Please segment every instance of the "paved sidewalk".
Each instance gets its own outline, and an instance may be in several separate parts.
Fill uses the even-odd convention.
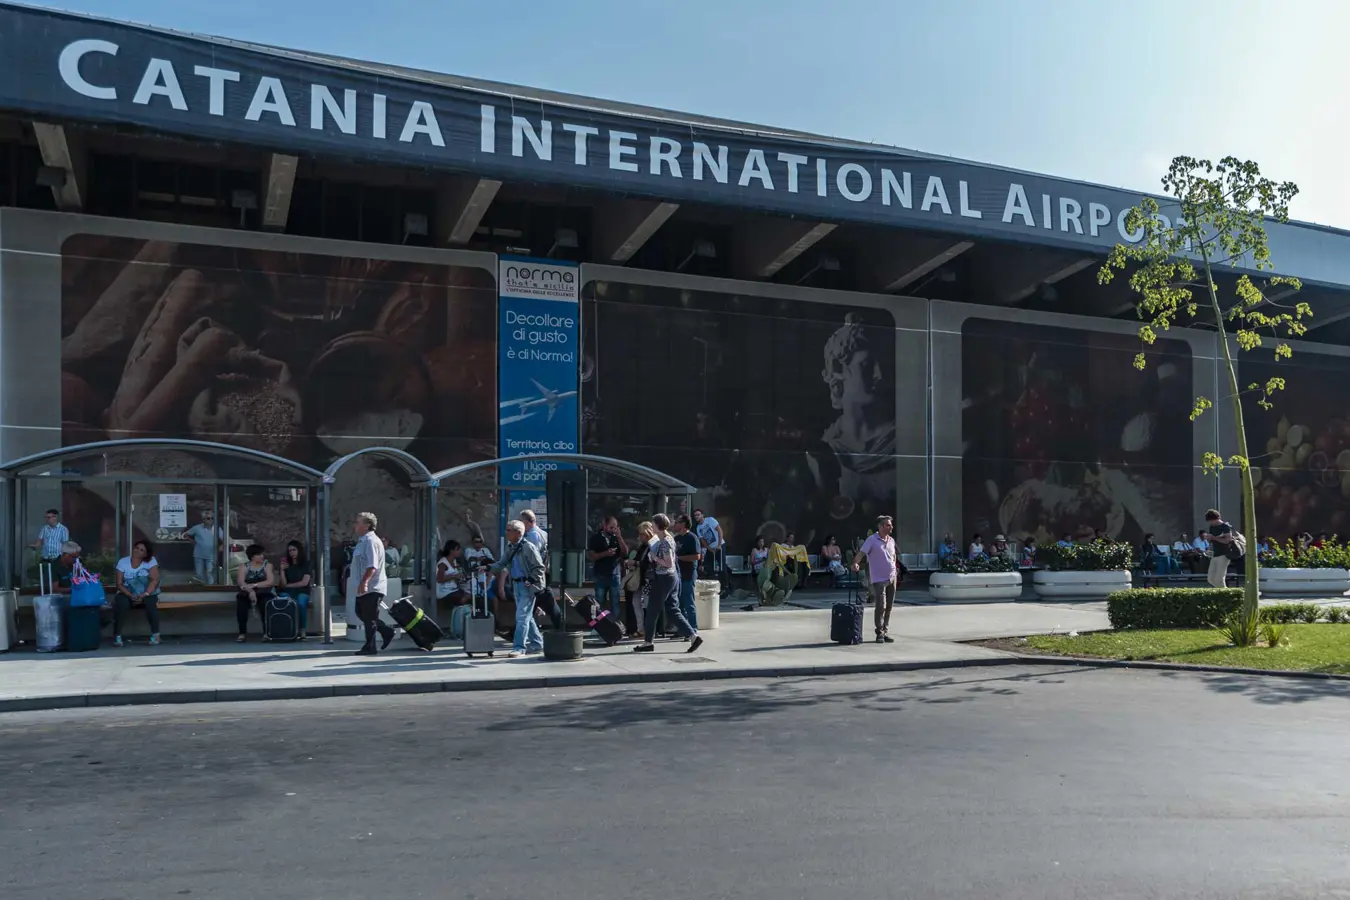
[[[506,658],[507,645],[499,641],[496,657],[467,659],[450,640],[431,654],[414,651],[402,636],[387,651],[376,658],[354,657],[355,644],[340,639],[328,647],[314,641],[289,645],[250,643],[242,646],[227,640],[168,639],[158,648],[140,642],[117,651],[108,646],[90,654],[40,654],[23,648],[0,656],[0,711],[120,704],[299,698],[367,693],[485,690],[566,685],[829,674],[972,664],[999,664],[1016,656],[956,641],[1106,627],[1105,614],[1099,609],[1013,603],[962,606],[897,608],[892,623],[898,643],[840,646],[828,642],[829,612],[786,608],[723,613],[719,629],[705,632],[705,644],[696,655],[686,654],[683,642],[661,642],[654,654],[633,654],[630,641],[609,649],[590,641],[582,661],[550,662],[538,657]]]

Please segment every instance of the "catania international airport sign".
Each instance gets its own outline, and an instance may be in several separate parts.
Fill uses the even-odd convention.
[[[976,234],[1076,248],[1100,248],[1140,238],[1126,229],[1125,216],[1140,194],[884,148],[729,128],[666,117],[625,114],[577,105],[557,105],[409,77],[409,73],[366,63],[339,64],[303,54],[184,35],[73,15],[0,4],[0,49],[6,61],[0,104],[40,115],[129,123],[171,133],[264,146],[272,149],[450,170],[504,179],[575,185],[669,200],[712,203],[837,222],[860,222]],[[1162,213],[1176,216],[1175,207],[1163,202]]]

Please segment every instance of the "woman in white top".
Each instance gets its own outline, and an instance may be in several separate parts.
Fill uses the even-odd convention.
[[[986,555],[981,535],[978,533],[974,533],[968,552],[968,560],[974,560],[985,557]]]
[[[649,542],[648,558],[651,572],[651,584],[645,619],[645,641],[634,648],[634,652],[654,652],[652,640],[658,629],[660,616],[664,610],[668,624],[672,624],[680,635],[691,642],[687,652],[692,653],[702,645],[703,639],[682,614],[677,601],[679,580],[674,541],[669,533],[670,519],[664,514],[658,514],[651,520],[656,533]]]
[[[756,542],[749,555],[749,563],[752,576],[758,576],[759,570],[767,561],[769,553],[764,535],[757,536]]]
[[[437,566],[435,580],[435,595],[437,600],[452,598],[452,605],[458,605],[461,601],[460,593],[462,587],[461,583],[465,575],[460,563],[462,548],[458,541],[450,540],[444,544]]]
[[[829,535],[823,544],[821,556],[827,568],[836,580],[844,579],[847,575],[842,560],[842,551],[834,535]]]
[[[150,645],[160,644],[160,633],[158,607],[160,574],[159,565],[153,554],[153,546],[148,540],[138,540],[133,544],[131,555],[120,559],[116,565],[116,594],[114,610],[114,646],[123,647],[122,624],[126,614],[134,605],[143,604],[151,633]]]

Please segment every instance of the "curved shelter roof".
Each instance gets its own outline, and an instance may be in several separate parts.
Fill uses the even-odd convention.
[[[125,478],[143,481],[183,482],[192,480],[301,483],[318,484],[325,474],[303,464],[272,454],[235,445],[187,439],[149,439],[129,438],[73,445],[39,452],[0,464],[0,478]],[[200,466],[200,476],[193,474],[193,464]]]
[[[584,468],[598,470],[624,477],[647,489],[664,494],[696,494],[698,489],[679,478],[637,463],[610,457],[588,454],[531,454],[521,456],[505,457],[462,464],[430,474],[433,486],[466,474],[492,467],[534,461],[573,464]]]

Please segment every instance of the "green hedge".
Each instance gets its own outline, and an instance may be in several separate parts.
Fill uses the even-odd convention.
[[[1152,588],[1117,591],[1107,597],[1107,608],[1110,621],[1113,629],[1201,628],[1220,625],[1226,617],[1240,608],[1242,589],[1188,588]]]
[[[1037,564],[1052,572],[1065,571],[1098,571],[1127,570],[1131,568],[1133,559],[1133,548],[1128,544],[1103,541],[1096,541],[1085,544],[1074,544],[1064,547],[1052,543],[1038,548],[1035,559]]]
[[[1296,623],[1313,624],[1323,619],[1335,624],[1343,620],[1344,614],[1342,609],[1335,607],[1324,607],[1311,603],[1279,603],[1262,607],[1259,611],[1260,621],[1281,624],[1291,624]]]

